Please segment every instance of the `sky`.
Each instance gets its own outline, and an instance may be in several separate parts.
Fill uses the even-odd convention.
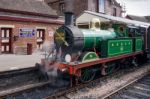
[[[145,16],[149,15],[150,17],[150,0],[116,0],[120,3],[122,4],[120,5],[125,5],[126,10],[126,14],[136,15],[141,16]]]

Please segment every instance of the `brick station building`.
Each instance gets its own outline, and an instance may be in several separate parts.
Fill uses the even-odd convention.
[[[66,11],[70,11],[69,10],[73,11],[76,16],[80,15],[84,10],[87,10],[95,12],[103,13],[109,15],[121,17],[123,15],[121,14],[125,12],[124,11],[121,5],[115,0],[44,0],[47,4],[57,11],[57,12],[59,15],[63,15],[64,13],[62,12]]]
[[[36,0],[0,0],[0,53],[11,53],[22,54],[26,54],[27,50],[28,44],[32,45],[33,52],[34,51],[37,49],[41,49],[43,42],[52,40],[52,35],[58,26],[63,24],[63,21],[59,19],[56,12],[51,8],[44,2]]]

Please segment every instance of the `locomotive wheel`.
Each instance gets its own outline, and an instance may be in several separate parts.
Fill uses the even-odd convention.
[[[116,69],[116,63],[108,63],[104,65],[101,71],[101,74],[104,75],[108,75],[113,73]]]
[[[122,69],[127,69],[131,67],[132,65],[132,58],[124,58],[126,59],[122,59],[120,62],[120,65]]]
[[[79,81],[83,82],[81,83],[86,83],[92,81],[94,78],[96,74],[96,72],[88,68],[89,69],[85,69],[81,70],[81,78],[80,76]]]

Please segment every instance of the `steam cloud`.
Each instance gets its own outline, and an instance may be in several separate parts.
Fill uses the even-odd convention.
[[[57,77],[58,76],[57,72],[59,64],[57,61],[61,61],[61,52],[62,54],[61,47],[58,52],[56,51],[54,42],[44,42],[43,47],[43,51],[44,51],[46,56],[44,57],[46,57],[45,62],[45,64],[43,72],[46,72],[47,74],[50,78],[53,77]]]

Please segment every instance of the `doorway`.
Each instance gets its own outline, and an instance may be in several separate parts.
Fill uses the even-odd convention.
[[[1,52],[4,53],[11,53],[12,51],[12,28],[1,28],[0,34],[1,40]]]

